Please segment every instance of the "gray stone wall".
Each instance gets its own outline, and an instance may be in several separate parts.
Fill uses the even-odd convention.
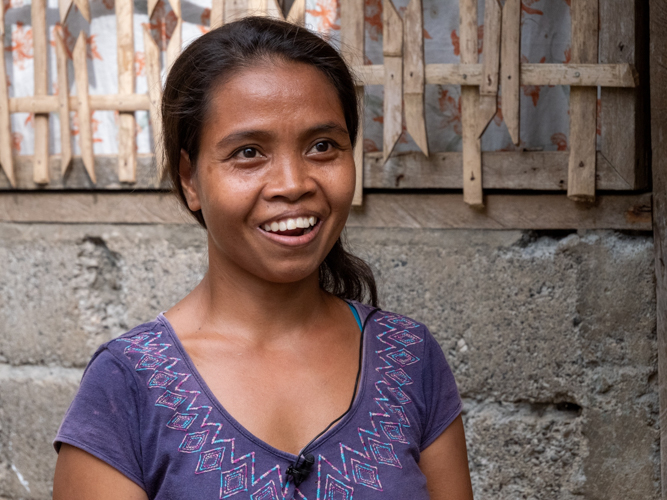
[[[347,235],[353,248],[372,263],[379,281],[383,306],[425,322],[438,338],[455,373],[462,396],[472,476],[476,499],[563,499],[646,500],[659,498],[658,400],[652,236],[599,231],[580,233],[532,233],[507,231],[421,230],[353,230]],[[76,389],[84,366],[97,345],[156,315],[187,293],[203,275],[206,257],[203,232],[193,226],[2,224],[0,229],[0,499],[49,499],[56,455],[50,443]]]

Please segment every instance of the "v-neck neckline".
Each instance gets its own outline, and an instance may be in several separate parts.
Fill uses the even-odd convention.
[[[247,439],[272,454],[291,462],[295,461],[299,455],[278,449],[258,437],[251,432],[230,414],[214,394],[196,367],[170,322],[162,312],[158,315],[157,319],[165,328],[172,341],[174,347],[180,352],[182,362],[186,364],[190,372],[212,404],[235,429]],[[368,360],[370,336],[366,330],[368,326],[367,318],[370,312],[362,310],[363,305],[355,301],[346,300],[346,304],[353,306],[362,322],[361,341],[361,371],[355,398],[348,412],[331,428],[309,446],[309,452],[315,451],[345,426],[353,417],[363,400],[369,375],[369,364]]]

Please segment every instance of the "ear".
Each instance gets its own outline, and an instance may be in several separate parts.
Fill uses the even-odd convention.
[[[181,184],[188,206],[191,211],[197,211],[201,209],[201,206],[196,184],[196,178],[188,154],[182,148],[181,151],[179,166],[179,176]]]

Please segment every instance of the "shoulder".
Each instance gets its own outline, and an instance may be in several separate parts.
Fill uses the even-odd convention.
[[[430,331],[425,324],[408,316],[390,311],[385,310],[356,302],[352,302],[359,313],[362,321],[366,323],[366,328],[386,341],[390,341],[401,347],[414,346],[426,342],[430,347],[434,342],[437,346],[437,342]]]

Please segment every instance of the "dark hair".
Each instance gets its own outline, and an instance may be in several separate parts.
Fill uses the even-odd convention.
[[[282,21],[261,17],[246,17],[213,30],[197,39],[185,49],[172,66],[166,81],[161,104],[163,136],[164,161],[176,194],[188,211],[179,173],[181,149],[187,152],[194,169],[199,153],[201,130],[206,120],[212,90],[241,70],[263,59],[279,59],[311,65],[321,71],[335,88],[342,107],[352,146],[356,143],[359,118],[358,102],[353,77],[339,53],[328,43],[317,35],[302,27]],[[347,251],[339,237],[319,269],[319,281],[322,288],[341,298],[368,302],[377,307],[378,300],[375,281],[370,267],[362,260]],[[206,224],[200,211],[189,211],[205,229]]]

